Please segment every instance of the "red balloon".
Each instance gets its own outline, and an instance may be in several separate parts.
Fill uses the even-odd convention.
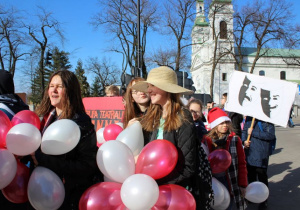
[[[120,133],[123,131],[123,128],[120,126],[116,124],[109,124],[111,125],[107,125],[104,129],[103,134],[104,139],[107,141],[111,140],[115,140],[119,134]]]
[[[29,123],[33,125],[39,129],[40,129],[40,120],[38,116],[35,112],[28,110],[23,110],[14,115],[14,116],[11,121],[12,125],[13,126],[22,123]]]
[[[137,160],[136,165],[135,173],[142,173],[150,176],[154,179],[159,179],[166,176],[167,175],[175,168],[178,158],[178,153],[176,147],[170,142],[166,140],[154,140],[147,144],[142,150],[139,155]]]
[[[213,175],[214,174],[224,172],[228,169],[231,164],[231,156],[229,152],[227,150],[223,149],[219,149],[215,150],[208,155],[208,160],[209,160]]]
[[[168,185],[163,185],[159,186],[159,196],[158,200],[155,205],[150,209],[153,210],[162,210],[160,209],[176,210],[180,209],[181,210],[195,210],[196,208],[196,203],[194,198],[192,194],[187,190],[185,188],[178,185],[172,184],[166,184]]]
[[[17,170],[16,174],[14,178],[10,184],[4,188],[2,190],[3,195],[11,202],[16,203],[24,203],[28,201],[27,191],[28,181],[29,183],[30,172],[28,167],[19,161],[17,161]]]
[[[0,109],[0,148],[6,148],[6,136],[8,132],[11,128],[12,126],[10,120],[6,114],[2,111]]]
[[[89,210],[104,209],[109,210],[122,209],[126,208],[122,202],[120,192],[122,184],[113,182],[102,182],[94,185],[87,189],[83,194],[80,199],[79,204],[79,209],[82,210]]]

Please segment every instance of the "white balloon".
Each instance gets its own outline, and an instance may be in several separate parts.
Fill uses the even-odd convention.
[[[10,152],[16,155],[23,156],[28,155],[36,151],[39,147],[41,143],[41,134],[39,130],[34,125],[27,123],[22,123],[16,125],[11,128],[7,134],[6,138],[6,142],[7,148]]]
[[[159,196],[159,188],[157,182],[151,177],[145,174],[134,174],[126,179],[122,185],[121,190],[121,197],[122,201],[127,208],[131,210],[144,210],[149,209],[153,207],[157,201]]]
[[[116,182],[123,183],[127,178],[135,173],[135,162],[134,157],[131,151],[128,146],[123,143],[119,141],[118,141],[113,140],[105,142],[101,147],[99,147],[97,154],[97,164],[101,172],[110,180],[112,180]]]
[[[245,198],[251,202],[256,203],[261,203],[265,201],[269,196],[269,190],[267,186],[264,183],[257,181],[249,184],[246,188]]]
[[[124,129],[124,126],[122,122],[117,122],[119,123],[114,123],[118,125]]]
[[[214,201],[215,202],[211,203],[211,207],[214,208],[215,206],[219,206],[223,201],[225,196],[224,193],[224,188],[222,187],[222,183],[219,181],[214,177],[212,177],[212,187],[214,194]]]
[[[105,128],[103,127],[104,128],[100,128],[96,133],[97,138],[97,142],[100,144],[102,144],[106,142],[103,135],[103,132]]]
[[[214,206],[213,209],[216,210],[225,210],[229,207],[231,199],[230,195],[227,188],[221,183],[220,183],[224,191],[224,199],[218,206]]]
[[[64,154],[70,151],[75,148],[78,143],[80,139],[80,135],[81,135],[79,127],[76,123],[71,120],[67,119],[62,119],[56,121],[49,126],[45,131],[42,138],[41,149],[43,153],[53,155],[59,155]]]
[[[127,145],[131,150],[132,151],[134,156],[138,155],[140,153],[144,146],[144,139],[142,129],[140,122],[134,122],[133,124],[129,126],[125,129],[117,136],[116,140],[120,141]]]
[[[15,158],[13,154],[9,151],[5,149],[0,149],[0,189],[2,189],[9,185],[14,178],[16,174],[17,170],[17,163]]]
[[[35,209],[40,210],[51,210],[58,209],[62,204],[64,200],[65,195],[65,191],[64,186],[60,178],[52,171],[44,167],[39,166],[34,169],[29,179],[27,193],[28,191],[28,197],[31,204]]]

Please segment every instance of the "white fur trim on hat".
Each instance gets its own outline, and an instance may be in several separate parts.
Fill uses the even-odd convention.
[[[210,125],[211,129],[215,127],[221,123],[225,121],[231,121],[231,119],[230,118],[226,116],[224,116],[217,118],[217,119],[210,123]]]

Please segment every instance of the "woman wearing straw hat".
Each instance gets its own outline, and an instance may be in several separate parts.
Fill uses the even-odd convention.
[[[158,184],[177,184],[189,189],[193,186],[192,179],[197,171],[196,167],[198,167],[197,152],[197,136],[192,117],[189,110],[185,109],[180,99],[180,94],[191,94],[194,92],[177,85],[177,75],[173,70],[165,66],[161,66],[150,71],[146,81],[136,83],[132,88],[139,91],[148,92],[151,100],[151,104],[144,117],[140,121],[145,132],[145,144],[156,139],[164,139],[169,141],[175,145],[178,150],[179,155],[177,165],[171,173],[162,179],[157,180]]]

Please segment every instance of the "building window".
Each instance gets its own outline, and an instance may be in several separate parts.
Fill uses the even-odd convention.
[[[286,72],[285,71],[281,71],[280,74],[280,79],[282,80],[286,80]]]
[[[220,38],[223,39],[227,39],[227,23],[225,21],[221,21],[220,24]]]
[[[222,81],[227,81],[227,73],[222,73]]]
[[[265,76],[265,71],[264,70],[260,70],[259,73],[260,76]]]

